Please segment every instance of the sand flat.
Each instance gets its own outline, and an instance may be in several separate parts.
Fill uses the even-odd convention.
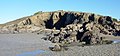
[[[30,34],[0,34],[0,56],[15,56],[22,53],[27,52],[38,50],[49,50],[48,47],[52,45],[52,43],[48,41],[43,40],[41,39],[42,35]]]
[[[40,38],[45,35],[41,34],[40,35],[28,33],[26,34],[0,34],[0,56],[20,56],[20,55],[24,56],[25,53],[25,56],[120,56],[120,44],[114,44],[104,45],[88,46],[83,47],[77,46],[75,46],[69,47],[70,48],[66,51],[54,52],[49,50],[49,47],[55,45],[49,41],[46,41]],[[42,53],[41,54],[39,50],[43,50],[44,52]],[[34,53],[34,55],[32,54],[29,55],[29,53]]]

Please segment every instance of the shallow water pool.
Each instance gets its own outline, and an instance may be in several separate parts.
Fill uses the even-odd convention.
[[[36,55],[46,52],[43,50],[34,50],[36,51],[26,52],[22,53],[15,56],[36,56]]]
[[[120,40],[112,40],[114,44],[115,43],[120,43]]]

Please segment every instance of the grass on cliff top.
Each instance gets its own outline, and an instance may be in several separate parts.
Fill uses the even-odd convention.
[[[113,20],[114,21],[118,23],[120,23],[120,20],[115,19],[117,18],[112,18]]]

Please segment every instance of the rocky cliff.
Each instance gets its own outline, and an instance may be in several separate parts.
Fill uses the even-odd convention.
[[[43,11],[38,12],[31,16],[24,17],[10,22],[3,24],[0,25],[1,26],[0,33],[20,33],[37,32],[46,32],[44,33],[50,32],[47,39],[51,41],[51,42],[58,43],[69,43],[81,41],[79,42],[85,42],[87,44],[92,44],[101,43],[103,36],[102,38],[100,34],[109,35],[120,36],[120,23],[116,21],[114,21],[112,17],[108,16],[97,15],[97,14],[92,13],[80,12],[68,11],[58,10],[60,11],[46,12],[41,12]]]
[[[24,17],[14,21],[6,23],[2,28],[1,32],[10,32],[8,33],[15,32],[31,32],[40,30],[45,29],[53,29],[60,30],[62,28],[66,28],[64,29],[71,28],[74,30],[78,30],[89,31],[96,30],[101,32],[99,33],[107,34],[118,35],[120,34],[116,33],[120,31],[120,24],[112,20],[112,17],[108,16],[97,15],[92,13],[80,12],[68,11],[58,10],[60,11],[46,12],[41,12],[43,11],[38,12],[31,16]]]

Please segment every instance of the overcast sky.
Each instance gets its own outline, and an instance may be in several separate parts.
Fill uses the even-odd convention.
[[[120,19],[120,0],[0,0],[0,24],[3,23],[17,19],[22,17],[31,15],[38,11],[49,11],[64,10],[76,11],[85,12],[89,12],[98,14],[106,16],[111,16],[115,18]]]

